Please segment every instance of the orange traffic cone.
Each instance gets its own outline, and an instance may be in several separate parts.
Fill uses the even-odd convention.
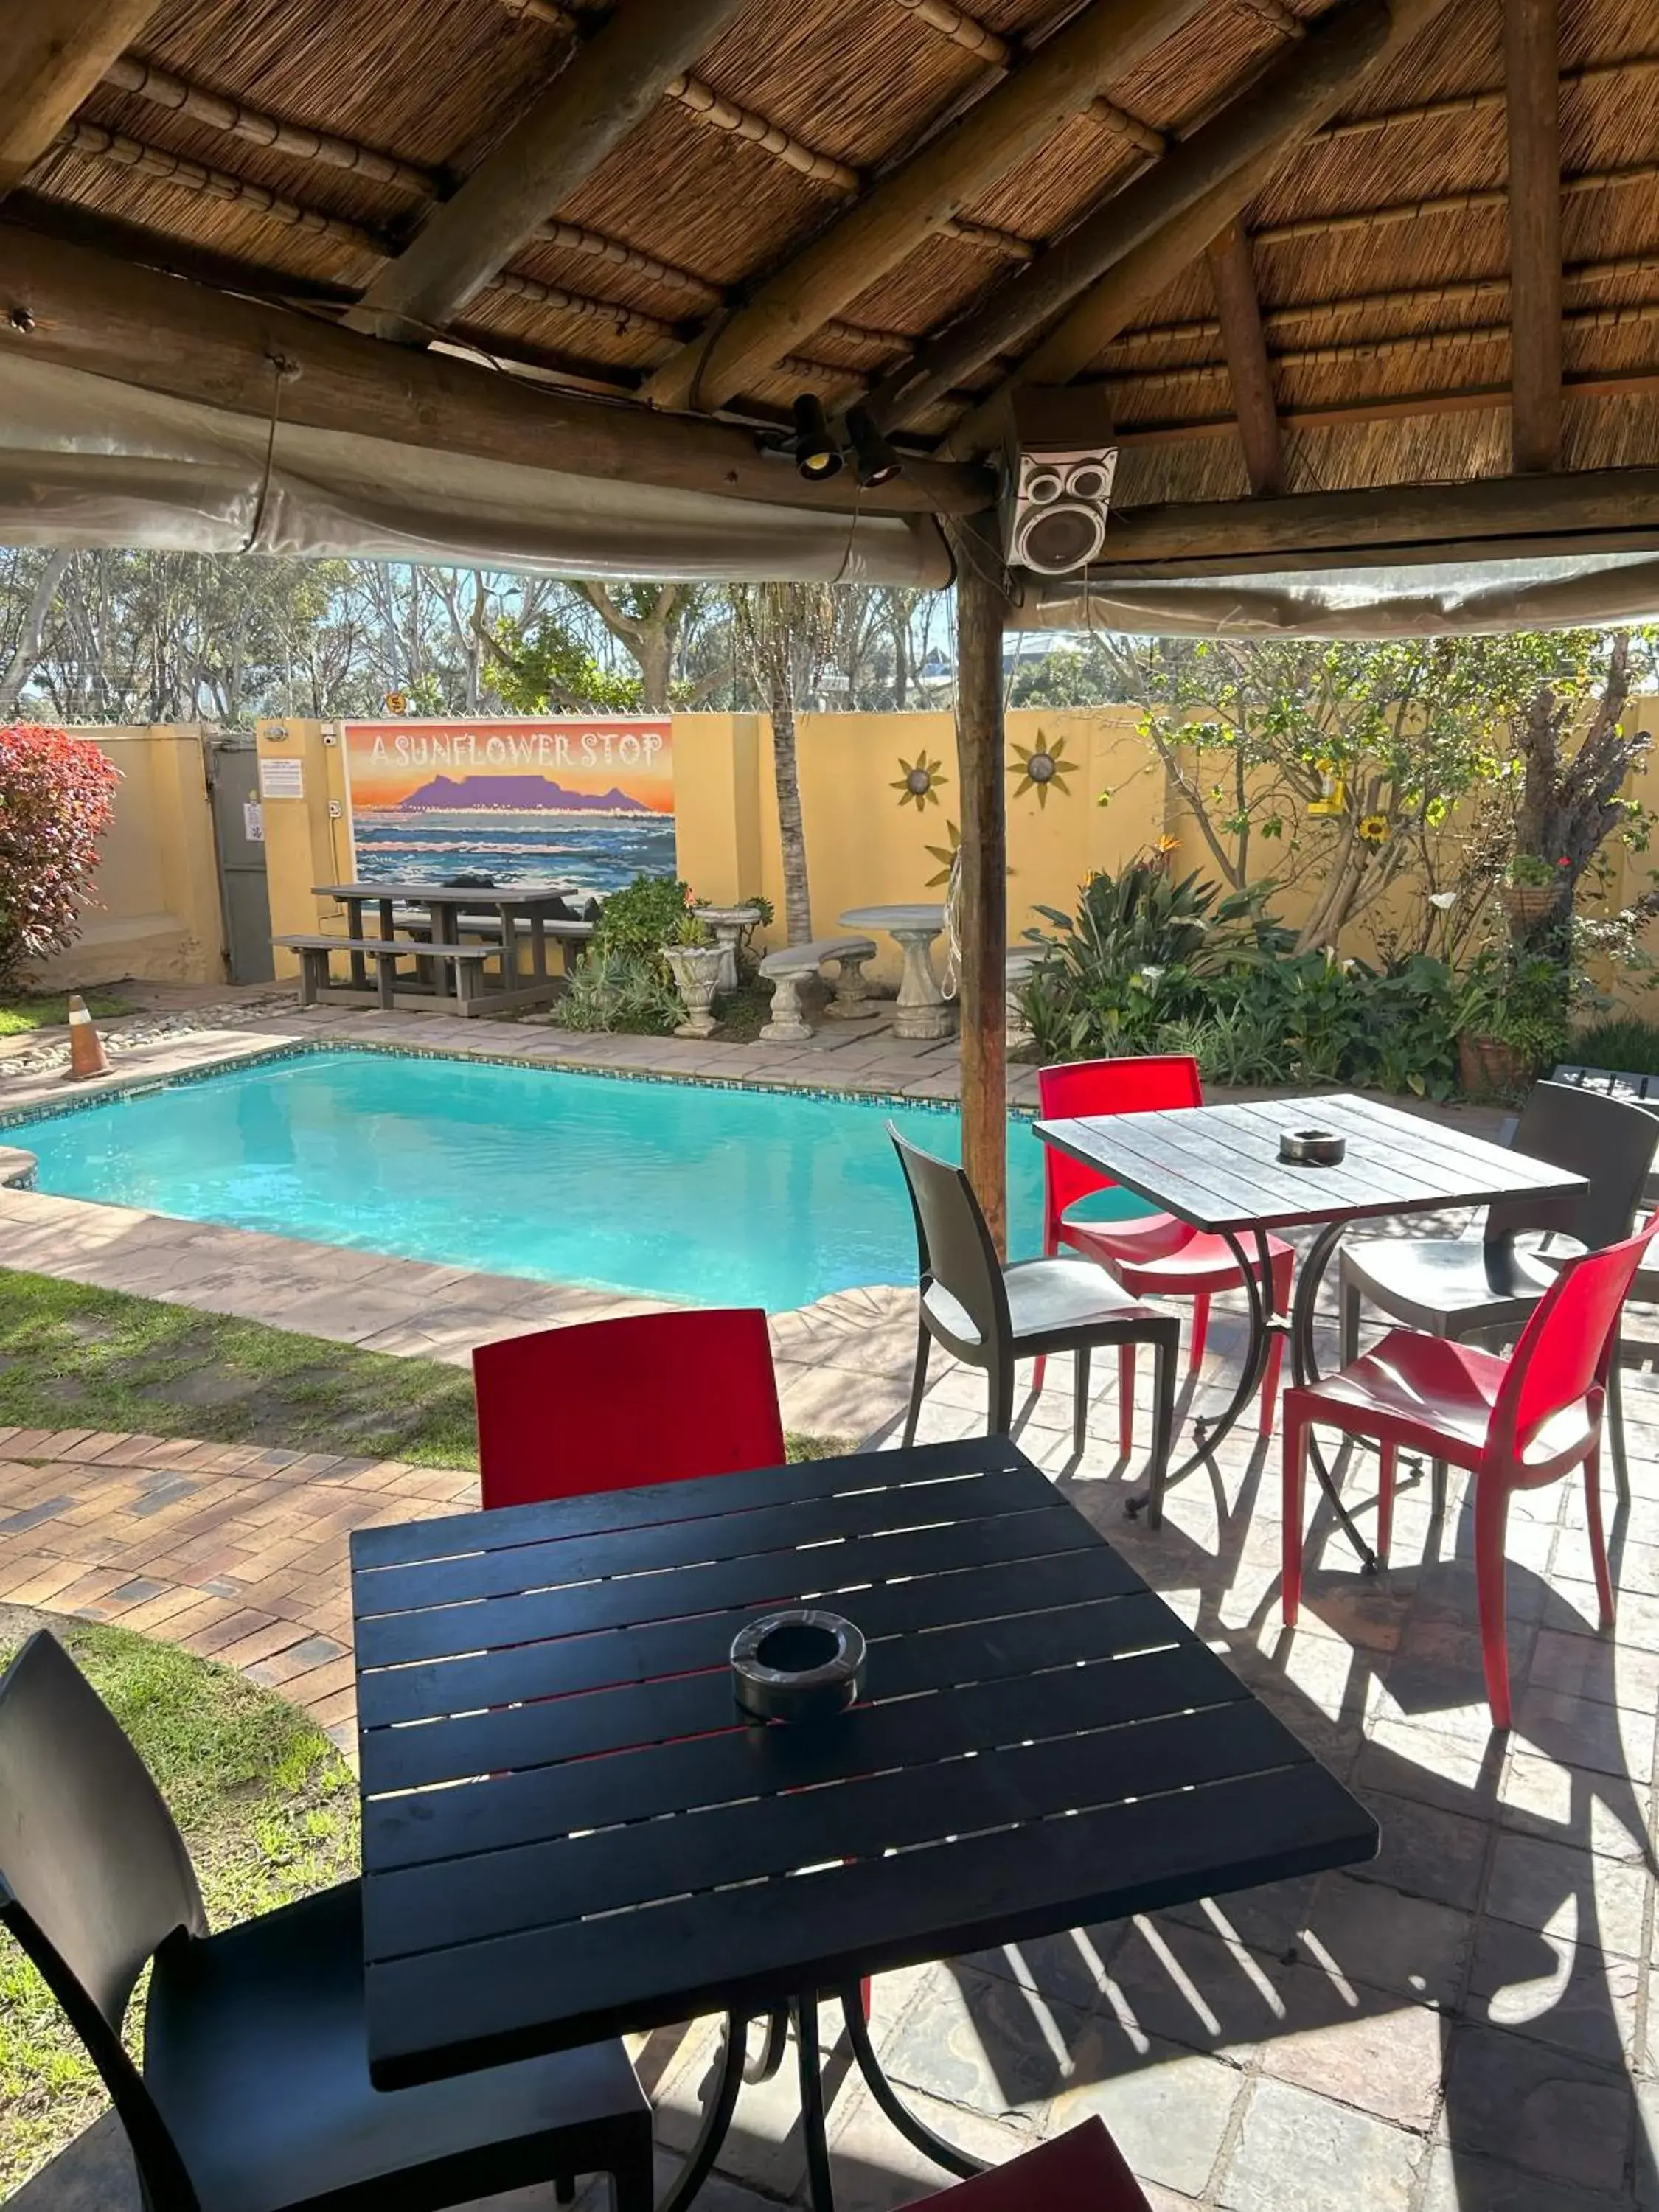
[[[85,1080],[109,1073],[108,1063],[100,1038],[83,1000],[79,994],[70,994],[68,1000],[70,1055],[68,1079]]]

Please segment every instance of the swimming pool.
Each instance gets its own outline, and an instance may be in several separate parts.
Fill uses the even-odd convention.
[[[495,1273],[672,1297],[701,1304],[751,1303],[781,1310],[854,1285],[915,1281],[915,1232],[885,1121],[938,1154],[959,1157],[956,1111],[686,1083],[630,1080],[549,1069],[349,1048],[307,1052],[6,1127],[3,1139],[36,1153],[43,1191]],[[1041,1150],[1026,1121],[1010,1123],[1011,1239],[1018,1255],[1034,1253],[1040,1241]]]

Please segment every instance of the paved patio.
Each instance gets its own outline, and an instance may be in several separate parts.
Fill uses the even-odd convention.
[[[1659,2118],[1659,2064],[1650,2029],[1655,1719],[1659,1685],[1659,1395],[1645,1373],[1630,1378],[1636,1498],[1617,1525],[1622,1619],[1613,1640],[1597,1638],[1580,1498],[1566,1486],[1516,1503],[1510,1584],[1518,1725],[1507,1741],[1490,1735],[1481,1693],[1463,1499],[1435,1527],[1421,1482],[1401,1498],[1393,1568],[1364,1580],[1336,1536],[1318,1542],[1304,1625],[1292,1636],[1278,1628],[1276,1460],[1247,1439],[1173,1494],[1161,1535],[1125,1521],[1109,1392],[1081,1463],[1072,1462],[1063,1362],[1049,1392],[1021,1406],[1019,1438],[1103,1530],[1379,1814],[1385,1844],[1375,1865],[883,1979],[877,2019],[886,2063],[936,2126],[996,2158],[1098,2110],[1114,2128],[1158,2206],[1293,2212],[1347,2205],[1398,2212],[1599,2212],[1659,2206],[1648,2127]],[[375,1462],[70,1434],[0,1435],[0,1599],[119,1620],[224,1658],[293,1696],[349,1744],[351,1706],[344,1542],[351,1527],[441,1510],[471,1494],[471,1479]],[[798,2201],[802,2172],[789,2076],[745,2092],[710,2212],[749,2212]],[[833,2115],[845,2204],[872,2212],[939,2182],[844,2081]],[[640,2057],[659,2106],[665,2163],[687,2136],[710,2063],[713,2029],[652,2036]],[[27,2212],[118,2200],[119,2148],[100,2135],[21,2193]],[[982,1418],[979,1379],[947,1367],[929,1395],[925,1435],[970,1434]],[[1237,1321],[1218,1318],[1210,1375],[1237,1348]],[[1351,1496],[1370,1496],[1364,1462],[1349,1473]]]
[[[1455,1483],[1443,1526],[1431,1519],[1425,1479],[1406,1486],[1396,1515],[1395,1565],[1369,1580],[1328,1530],[1316,1538],[1302,1627],[1279,1628],[1277,1452],[1244,1434],[1172,1495],[1160,1535],[1126,1521],[1109,1386],[1080,1462],[1071,1458],[1066,1363],[1054,1362],[1048,1394],[1020,1404],[1018,1438],[1108,1536],[1376,1809],[1385,1842],[1373,1866],[882,1979],[877,2036],[890,2069],[939,2130],[994,2158],[1101,2111],[1159,2207],[1235,2212],[1659,2212],[1659,2028],[1652,2025],[1655,1716],[1659,1702],[1659,1386],[1642,1370],[1627,1385],[1635,1499],[1614,1523],[1621,1620],[1612,1639],[1597,1637],[1580,1495],[1566,1485],[1517,1500],[1509,1547],[1516,1729],[1494,1739],[1481,1694],[1466,1501]],[[0,1601],[119,1620],[226,1659],[295,1698],[348,1747],[352,1713],[344,1540],[351,1527],[440,1511],[472,1494],[472,1477],[355,1460],[117,1437],[0,1433]],[[434,1285],[400,1279],[403,1264],[258,1237],[228,1259],[218,1231],[10,1192],[0,1199],[9,1261],[343,1336],[459,1359],[479,1334],[543,1318],[539,1287],[475,1279],[446,1279],[451,1336],[414,1342],[384,1303]],[[890,1441],[910,1349],[908,1297],[859,1291],[777,1320],[775,1332],[794,1425]],[[790,2074],[744,2094],[708,2212],[752,2212],[801,2201]],[[839,2181],[848,2212],[876,2212],[940,2183],[843,2078],[832,2112]],[[137,2207],[118,2140],[106,2123],[18,2196],[27,2212]],[[714,2029],[706,2024],[647,2039],[639,2061],[660,2112],[665,2177],[690,2130],[709,2069]],[[382,1034],[398,1042],[450,1042],[422,1017],[250,1024],[156,1048],[163,1060],[261,1048],[282,1035]],[[467,1047],[689,1072],[676,1046],[491,1028]],[[934,1377],[923,1436],[971,1434],[983,1419],[982,1383],[947,1364]],[[872,1039],[869,1088],[946,1081],[923,1047],[888,1060]],[[1218,1315],[1204,1388],[1212,1392],[1241,1346],[1240,1317]],[[842,1083],[839,1042],[804,1051],[800,1082]],[[1346,1486],[1365,1510],[1372,1486],[1363,1458]],[[739,1071],[703,1046],[708,1073]],[[364,1264],[343,1291],[335,1262]],[[1659,1336],[1638,1313],[1631,1336]]]

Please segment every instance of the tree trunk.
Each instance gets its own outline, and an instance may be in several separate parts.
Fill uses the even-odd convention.
[[[54,596],[71,556],[67,550],[53,551],[46,560],[25,611],[16,647],[0,679],[0,723],[8,722],[15,713],[21,691],[32,676],[40,651],[41,639]]]
[[[993,516],[980,516],[945,526],[956,559],[957,665],[956,717],[961,800],[959,909],[963,1160],[1000,1255],[1007,1252],[1006,1160],[1006,852],[1002,644],[1007,604],[1001,586],[1001,550]]]
[[[1564,984],[1577,885],[1620,819],[1622,786],[1649,746],[1647,733],[1626,730],[1622,720],[1631,687],[1628,633],[1619,633],[1614,638],[1606,682],[1583,742],[1569,760],[1563,749],[1571,712],[1547,683],[1541,685],[1528,707],[1520,735],[1524,773],[1516,822],[1516,852],[1538,859],[1552,869],[1555,895],[1546,915],[1513,933],[1518,951],[1562,959]]]
[[[774,769],[781,853],[787,940],[792,945],[810,944],[813,936],[804,823],[799,791],[793,706],[787,680],[774,684],[769,705],[772,728]]]

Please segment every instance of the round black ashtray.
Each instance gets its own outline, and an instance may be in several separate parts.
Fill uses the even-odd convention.
[[[864,1688],[866,1642],[859,1628],[836,1613],[799,1607],[767,1616],[742,1631],[730,1648],[736,1702],[744,1713],[756,1719],[795,1723],[830,1719],[854,1705]]]
[[[1288,1164],[1326,1166],[1341,1164],[1346,1153],[1346,1138],[1334,1132],[1315,1128],[1282,1131],[1279,1143],[1279,1158]]]

